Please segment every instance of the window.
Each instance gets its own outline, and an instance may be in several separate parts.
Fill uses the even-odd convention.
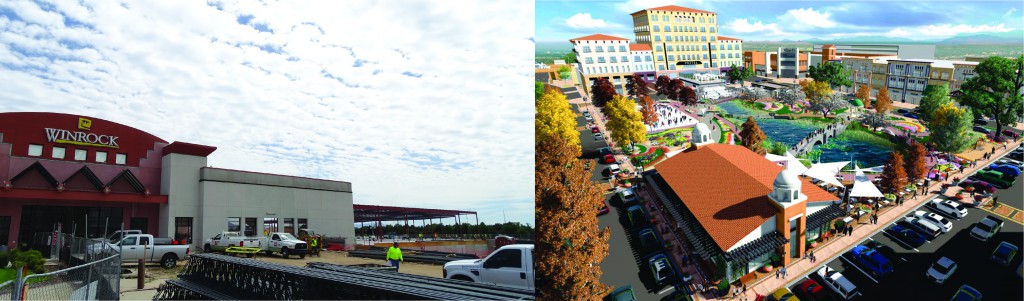
[[[193,217],[175,217],[175,240],[184,241],[188,244],[191,244],[193,240],[192,237]]]
[[[645,61],[650,62],[652,59],[653,58],[649,55],[647,56],[645,56]]]
[[[614,46],[607,46],[607,51],[610,52],[615,52],[615,50]]]
[[[655,22],[659,20],[658,19],[657,16],[652,15],[651,17],[651,21]]]
[[[673,61],[675,60],[675,56],[670,54],[669,56],[668,54],[668,59],[669,61]]]
[[[654,41],[656,42],[660,42],[661,40],[661,36],[657,35],[654,35]]]
[[[591,51],[590,47],[588,46],[583,46],[583,52],[586,53],[590,53]]]
[[[81,149],[76,149],[75,151],[75,155],[74,160],[77,160],[82,161],[87,159],[87,150]]]
[[[616,57],[613,56],[609,58],[611,64],[612,63],[617,63],[617,61]]]
[[[65,157],[65,148],[63,147],[53,147],[51,157],[57,159],[64,159]]]
[[[637,55],[635,56],[634,57],[634,62],[640,62],[641,60],[641,56]]]
[[[664,61],[664,56],[662,55],[658,55],[657,58],[658,61]]]
[[[239,217],[229,217],[227,220],[227,231],[238,232],[242,231],[241,230],[241,218]]]
[[[621,59],[622,62],[629,62],[628,57],[629,56],[622,56]]]
[[[660,32],[660,27],[658,25],[654,25],[653,28],[654,30],[652,31],[656,32]]]
[[[105,163],[107,160],[107,153],[105,152],[97,151],[96,154],[96,162],[103,163]]]
[[[120,245],[123,246],[132,246],[137,245],[137,237],[129,237],[120,241]]]
[[[10,241],[9,236],[10,232],[11,216],[0,216],[0,241],[5,243]]]
[[[264,223],[263,230],[264,232],[264,236],[266,236],[273,232],[278,232],[278,219],[276,218],[263,218]]]
[[[706,32],[706,27],[702,26],[700,29],[701,29],[700,32]]]
[[[710,40],[713,42],[715,42],[717,38],[717,36],[711,36]]]
[[[712,54],[711,57],[713,59],[717,59],[717,54]]]
[[[606,62],[604,57],[598,57],[598,63],[604,63]]]
[[[511,268],[515,268],[517,269],[522,268],[522,250],[518,249],[505,249],[507,250],[502,250],[493,255],[483,264],[483,268],[488,269]]]
[[[283,221],[283,232],[292,233],[290,234],[295,234],[294,223],[294,218],[284,218]]]
[[[703,42],[707,42],[707,36],[701,36],[701,41]]]
[[[710,46],[712,51],[715,51],[716,49],[716,45],[712,45]]]
[[[619,51],[622,52],[626,52],[627,50],[626,51],[626,46],[619,46]]]
[[[28,155],[31,156],[41,156],[42,154],[42,145],[30,144],[28,150]]]
[[[703,59],[708,59],[708,54],[704,53],[706,54],[703,54]]]
[[[126,154],[119,153],[115,155],[115,164],[122,164],[120,165],[126,164],[127,156]]]
[[[707,45],[701,45],[701,51],[707,51]]]
[[[659,65],[658,68],[658,70],[664,71],[665,70],[663,65]]]
[[[597,53],[603,53],[604,51],[603,52],[603,47],[599,46],[596,46],[595,49]]]
[[[298,229],[309,229],[308,223],[306,218],[299,218],[298,221]]]
[[[256,236],[257,225],[256,224],[257,219],[255,218],[247,217],[246,219],[245,217],[245,222],[244,235],[247,236]]]
[[[711,33],[715,33],[716,31],[716,27],[710,27],[710,31]]]
[[[669,20],[667,15],[663,15],[662,17],[662,21],[664,22],[668,22]]]
[[[585,63],[588,64],[593,64],[593,58],[589,57],[588,57],[586,58],[585,59]]]
[[[662,51],[662,47],[661,45],[657,45],[656,47],[655,45],[655,51],[661,52]]]

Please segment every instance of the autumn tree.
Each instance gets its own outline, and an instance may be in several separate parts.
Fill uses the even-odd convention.
[[[537,141],[535,149],[535,202],[536,224],[535,257],[538,300],[599,300],[611,289],[599,281],[602,273],[600,265],[608,253],[609,228],[599,228],[596,213],[603,204],[603,190],[598,184],[590,180],[592,167],[588,167],[577,157],[575,149],[559,135],[553,135]]]
[[[798,86],[794,88],[787,88],[782,90],[778,92],[777,100],[788,106],[793,106],[804,101],[805,95]]]
[[[576,128],[576,114],[573,113],[569,104],[564,94],[556,88],[547,88],[535,102],[536,107],[535,120],[535,138],[538,142],[551,136],[555,135],[560,137],[575,148],[577,152],[580,152],[580,143],[579,132]]]
[[[950,153],[958,153],[972,146],[974,142],[970,134],[973,123],[973,113],[969,110],[957,108],[953,103],[948,103],[935,110],[930,121],[927,125],[930,132],[930,139],[938,150]]]
[[[763,142],[767,137],[759,127],[752,117],[748,116],[748,119],[742,125],[742,129],[739,134],[740,135],[743,146],[760,155],[765,155],[766,151],[763,146]]]
[[[827,117],[827,114],[846,107],[850,104],[845,100],[838,94],[830,94],[823,99],[810,101],[810,110],[822,113],[824,115],[821,117]]]
[[[896,151],[892,151],[887,162],[884,167],[881,175],[880,176],[881,180],[879,184],[886,191],[890,193],[896,193],[904,189],[907,184],[907,175],[904,168],[905,164],[901,154]]]
[[[925,89],[919,107],[918,105],[919,118],[926,123],[930,122],[935,111],[939,108],[952,101],[949,95],[950,93],[948,87],[944,84],[942,85],[928,85]]]
[[[911,138],[907,151],[906,164],[905,169],[909,182],[915,182],[922,179],[926,176],[927,170],[925,163],[925,159],[927,155],[927,152],[923,144],[919,143],[915,140]]]
[[[668,76],[662,75],[657,77],[655,84],[655,89],[659,95],[668,95],[670,90],[669,91],[671,80]]]
[[[696,104],[698,100],[694,87],[686,86],[684,85],[680,92],[680,96],[678,100],[684,105],[691,106]]]
[[[650,96],[646,95],[640,98],[640,103],[641,107],[640,111],[642,116],[643,123],[647,125],[654,126],[659,120],[656,108],[653,100]]]
[[[1015,59],[993,56],[986,59],[977,65],[974,70],[976,76],[968,79],[961,85],[961,91],[964,95],[960,99],[961,103],[971,107],[975,116],[986,116],[992,118],[996,123],[995,137],[1001,137],[1003,125],[1014,126],[1020,118],[1024,117],[1024,95],[1021,94],[1024,87],[1024,54]]]
[[[889,93],[887,88],[883,86],[884,87],[880,88],[876,96],[876,101],[874,105],[875,111],[880,114],[884,114],[891,110],[892,102],[890,98]]]
[[[681,100],[684,87],[686,87],[685,82],[681,79],[677,78],[671,80],[668,85],[667,90],[668,94],[668,98],[674,100]]]
[[[591,90],[592,92],[592,101],[594,105],[600,107],[604,107],[607,102],[611,100],[613,96],[618,95],[612,83],[606,78],[598,78],[594,83]]]
[[[639,73],[635,73],[627,80],[627,84],[628,94],[632,97],[638,99],[649,95],[648,88],[649,84]]]
[[[740,81],[741,87],[746,79],[752,76],[754,76],[754,72],[750,69],[742,66],[737,66],[734,64],[732,64],[730,70],[725,73],[730,83],[732,83],[736,81]]]
[[[858,88],[858,90],[856,94],[856,98],[861,100],[863,105],[867,106],[870,102],[870,96],[871,88],[867,85],[865,84],[861,84]]]
[[[618,145],[630,145],[644,142],[646,138],[646,130],[641,113],[636,108],[636,104],[632,101],[620,95],[615,95],[603,110],[608,119],[606,126],[610,133],[612,140]]]
[[[832,93],[832,90],[827,83],[819,81],[804,80],[799,82],[802,91],[805,95],[806,100],[810,103],[819,102],[823,101],[829,97]]]

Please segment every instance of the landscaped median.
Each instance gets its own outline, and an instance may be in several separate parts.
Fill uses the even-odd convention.
[[[731,128],[722,123],[721,118],[714,118],[715,122],[722,132],[722,134],[719,139],[718,144],[731,144],[732,138],[733,133],[730,130]]]
[[[669,148],[664,146],[655,146],[653,147],[647,148],[645,152],[635,155],[630,156],[632,163],[636,166],[643,166],[645,169],[656,164],[663,160],[665,158],[665,154],[669,151]]]

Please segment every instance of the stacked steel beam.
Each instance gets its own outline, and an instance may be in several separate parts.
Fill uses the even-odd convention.
[[[438,264],[443,264],[454,260],[473,259],[478,259],[478,257],[470,254],[448,253],[432,251],[414,251],[410,254],[403,254],[403,261],[408,262],[414,262]],[[349,257],[359,257],[384,260],[386,256],[386,250],[352,250],[347,252]]]
[[[366,299],[370,300],[389,299],[420,300],[533,300],[535,295],[532,291],[506,289],[488,285],[412,275],[316,263],[317,268],[305,268],[215,254],[200,254],[191,256],[188,263],[175,281],[169,281],[161,286],[155,299],[164,300],[208,299],[212,300],[241,299],[269,299],[284,300],[307,299]]]

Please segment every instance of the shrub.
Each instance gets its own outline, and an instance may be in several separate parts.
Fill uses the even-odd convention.
[[[771,258],[771,263],[772,261],[773,265],[780,266],[781,264],[781,259],[779,255],[777,254],[773,254]]]
[[[845,226],[845,222],[844,222],[841,220],[836,220],[834,224],[834,229],[843,229]]]
[[[719,292],[728,292],[728,290],[730,283],[722,279],[723,280],[718,283],[718,288]]]
[[[23,262],[27,266],[28,270],[34,273],[44,273],[45,260],[40,251],[36,250],[23,251],[13,250],[7,254],[9,262]]]

